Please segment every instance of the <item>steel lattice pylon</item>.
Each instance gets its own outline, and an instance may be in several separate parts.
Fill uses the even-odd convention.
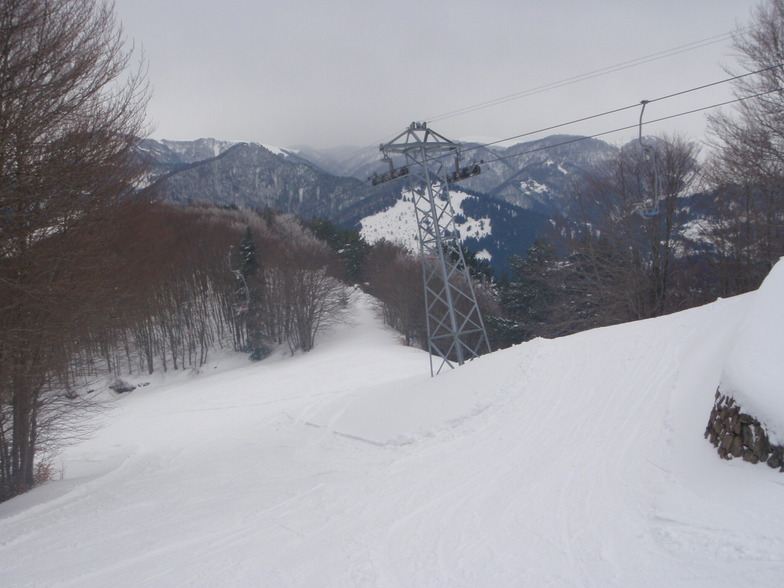
[[[390,171],[387,175],[391,178],[409,175],[416,214],[424,285],[427,325],[428,350],[430,354],[431,375],[439,374],[445,365],[451,368],[490,350],[489,341],[460,243],[454,220],[454,213],[449,196],[447,178],[459,179],[478,172],[478,165],[461,170],[456,166],[460,146],[428,128],[426,123],[412,123],[408,129],[389,142],[380,146],[384,159],[390,162]],[[430,171],[439,157],[454,154],[455,172],[440,178],[440,171]],[[402,154],[406,160],[406,167],[395,171],[391,167],[391,154]],[[434,358],[441,363],[434,368]]]

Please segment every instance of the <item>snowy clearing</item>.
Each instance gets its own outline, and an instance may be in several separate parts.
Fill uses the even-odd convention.
[[[403,191],[403,197],[387,209],[362,219],[360,233],[365,240],[373,244],[382,239],[398,244],[412,252],[419,252],[417,218],[412,212],[413,206],[412,202],[413,196],[410,191]],[[459,233],[461,241],[470,238],[480,239],[492,235],[491,219],[487,217],[480,218],[466,217],[462,207],[463,201],[469,198],[476,198],[458,190],[449,190],[450,200],[455,213],[463,216],[463,219],[455,218],[455,227]]]

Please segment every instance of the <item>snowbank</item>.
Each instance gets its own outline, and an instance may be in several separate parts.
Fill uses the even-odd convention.
[[[784,262],[778,261],[759,289],[753,294],[736,336],[735,343],[723,369],[720,387],[721,392],[734,398],[743,411],[755,417],[765,426],[771,443],[784,446],[784,345]]]

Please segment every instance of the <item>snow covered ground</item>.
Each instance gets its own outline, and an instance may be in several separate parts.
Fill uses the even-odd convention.
[[[401,346],[396,335],[379,324],[367,299],[359,298],[355,324],[332,332],[309,354],[242,364],[230,370],[210,365],[197,377],[178,376],[120,397],[93,438],[68,449],[60,458],[65,477],[0,505],[0,574],[3,586],[323,586],[434,587],[573,586],[782,586],[784,574],[784,473],[740,461],[722,461],[703,435],[723,366],[756,293],[661,318],[592,331],[555,340],[537,340],[487,356],[432,379],[425,353]]]
[[[360,235],[371,244],[383,239],[397,244],[415,253],[419,251],[418,238],[418,226],[412,203],[413,195],[410,191],[403,191],[403,197],[387,209],[362,219]],[[492,234],[492,225],[490,217],[476,218],[467,216],[462,207],[464,201],[475,197],[458,190],[449,190],[450,199],[455,215],[455,227],[459,233],[461,241],[470,238],[479,240]],[[486,250],[482,250],[481,259],[490,259],[490,255]]]

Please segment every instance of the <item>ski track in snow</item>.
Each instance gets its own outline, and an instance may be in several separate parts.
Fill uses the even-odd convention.
[[[427,355],[397,345],[395,334],[376,325],[366,299],[360,299],[357,325],[331,334],[310,354],[257,364],[160,388],[140,389],[123,398],[97,436],[65,451],[66,478],[0,505],[0,565],[5,586],[381,586],[735,586],[742,582],[775,587],[784,575],[784,513],[761,505],[782,504],[784,483],[777,472],[737,461],[723,462],[702,436],[727,352],[748,297],[739,297],[683,313],[549,341],[540,339],[487,356],[432,379],[427,374]]]

